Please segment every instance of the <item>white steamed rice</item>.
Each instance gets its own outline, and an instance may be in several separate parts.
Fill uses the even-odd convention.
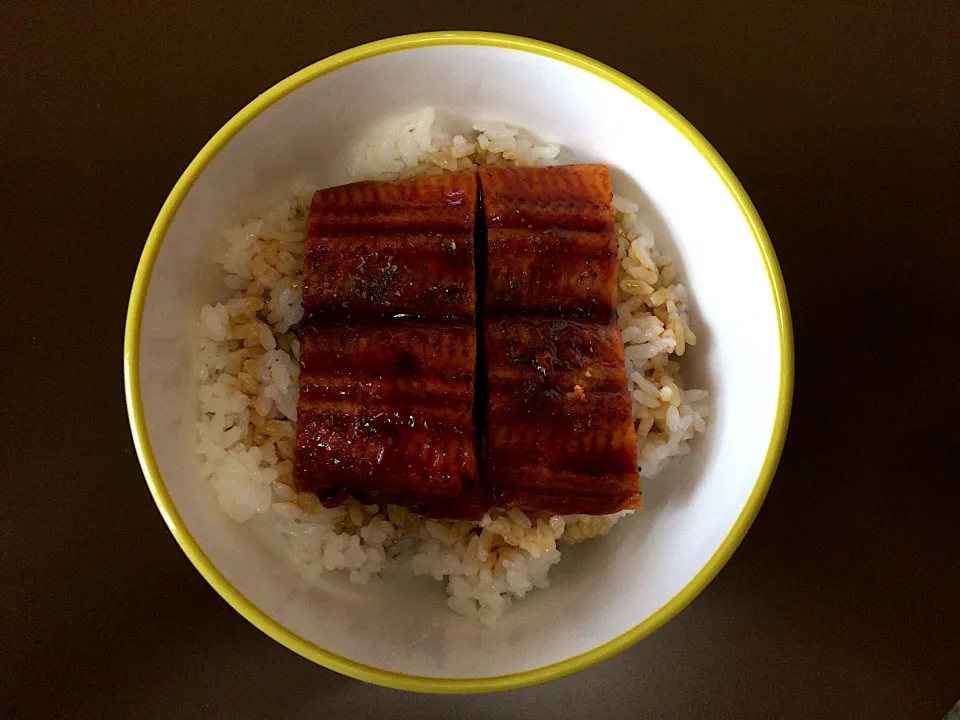
[[[364,505],[351,499],[341,507],[326,510],[312,493],[297,493],[292,484],[300,344],[291,329],[302,317],[300,282],[307,217],[314,188],[304,186],[262,215],[226,231],[217,260],[223,267],[227,292],[223,302],[201,308],[199,326],[199,445],[202,476],[209,480],[224,513],[238,522],[251,522],[270,534],[308,581],[332,571],[344,571],[353,583],[364,584],[389,568],[407,569],[445,583],[450,609],[490,624],[502,615],[513,599],[547,585],[549,568],[561,559],[558,546],[604,535],[626,512],[608,516],[560,515],[492,510],[478,522],[423,519],[401,507]],[[675,266],[655,245],[653,235],[637,218],[638,205],[617,195],[614,202],[619,249],[621,294],[617,317],[625,345],[626,369],[637,429],[639,462],[644,479],[655,476],[670,458],[688,453],[694,434],[705,432],[706,391],[685,388],[677,359],[697,340],[689,325],[686,287],[674,282]],[[479,165],[546,165],[563,160],[561,148],[498,122],[477,123],[471,132],[452,136],[435,131],[432,107],[386,125],[359,151],[354,173],[357,179],[397,179],[477,169]]]

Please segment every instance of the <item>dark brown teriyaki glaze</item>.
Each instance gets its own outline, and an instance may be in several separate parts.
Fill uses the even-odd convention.
[[[483,168],[478,172],[486,206],[478,218],[476,177],[451,175],[394,183],[362,183],[319,191],[314,198],[305,263],[304,304],[308,314],[303,330],[295,473],[299,489],[314,492],[326,506],[337,506],[350,494],[365,503],[394,503],[433,517],[478,518],[491,507],[596,515],[640,506],[631,400],[627,393],[620,333],[615,324],[617,264],[610,181],[606,167],[593,165],[546,168]]]
[[[622,342],[615,320],[617,289],[617,249],[609,172],[600,164],[541,168],[481,168],[480,179],[487,233],[488,274],[483,296],[482,333],[488,380],[487,434],[481,474],[490,488],[492,505],[562,513],[603,514],[640,506],[632,401],[627,392]]]
[[[564,513],[593,513],[598,506],[610,512],[639,506],[635,435],[631,400],[627,392],[622,345],[617,327],[580,320],[532,317],[489,318],[484,323],[489,381],[488,420],[488,443],[482,475],[492,484],[495,504]]]
[[[606,322],[614,320],[617,290],[617,245],[612,207],[612,192],[608,170],[599,164],[539,168],[481,168],[480,173],[484,215],[487,227],[487,281],[483,298],[484,309],[487,314],[535,313],[590,317]]]
[[[477,203],[477,184],[475,176],[447,174],[392,183],[358,183],[317,191],[312,202],[304,264],[303,297],[304,309],[315,317],[339,318],[362,315],[385,316],[400,314],[435,317],[450,316],[473,318],[477,301],[474,267],[473,235]]]
[[[304,271],[304,305],[308,315],[303,324],[295,470],[298,489],[315,493],[326,506],[336,506],[350,495],[365,503],[395,503],[431,515],[480,517],[480,503],[471,499],[478,490],[474,394],[476,366],[476,291],[473,238],[477,198],[477,179],[471,175],[446,175],[392,183],[360,183],[317,191],[312,204]]]
[[[429,514],[457,505],[477,487],[477,460],[474,442],[474,376],[476,365],[476,327],[461,321],[416,321],[384,325],[334,324],[312,328],[303,334],[295,468],[299,489],[316,493],[325,505],[336,506],[349,494],[366,503],[385,502],[417,506]]]

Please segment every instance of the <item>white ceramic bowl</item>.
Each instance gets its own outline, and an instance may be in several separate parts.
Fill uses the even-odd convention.
[[[392,39],[353,49],[308,67],[260,96],[228,123],[202,150],[172,191],[149,237],[135,280],[126,328],[125,361],[127,400],[134,437],[148,484],[171,531],[197,568],[234,608],[279,642],[327,667],[364,680],[413,690],[463,692],[503,689],[532,684],[573,672],[609,656],[652,632],[691,601],[732,554],[757,512],[771,480],[785,436],[792,389],[792,343],[786,296],[773,249],[746,193],[714,150],[683,118],[642,86],[605,66],[570,51],[521,38],[477,33],[437,33]],[[689,381],[712,391],[708,433],[694,444],[694,452],[667,473],[645,483],[645,509],[617,526],[610,536],[569,549],[551,574],[552,587],[516,602],[499,626],[488,630],[448,611],[441,586],[432,581],[394,579],[359,588],[333,578],[326,589],[307,588],[295,573],[220,512],[205,482],[199,480],[195,445],[196,383],[191,377],[190,327],[202,305],[219,297],[221,274],[210,260],[210,245],[223,227],[263,209],[286,192],[297,176],[322,186],[346,182],[350,149],[362,132],[386,115],[432,105],[449,127],[479,119],[500,119],[565,145],[581,160],[609,164],[619,193],[638,198],[659,241],[674,253],[693,298],[694,325],[701,342],[684,360]]]

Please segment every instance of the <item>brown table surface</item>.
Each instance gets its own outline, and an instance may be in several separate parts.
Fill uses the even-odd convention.
[[[0,586],[0,718],[396,717],[453,718],[940,718],[960,696],[960,511],[956,368],[960,222],[960,6],[955,2],[853,3],[653,3],[436,3],[235,1],[224,5],[161,0],[126,4],[6,2],[0,10],[0,122],[3,301],[2,392],[2,580]],[[452,28],[488,29],[538,37],[587,53],[639,79],[692,121],[728,161],[754,199],[782,262],[796,324],[797,380],[793,420],[779,473],[752,531],[727,567],[689,608],[635,648],[581,674],[533,689],[475,697],[420,696],[371,686],[325,671],[276,644],[232,611],[195,571],[168,533],[143,483],[129,435],[122,394],[121,345],[127,295],[142,245],[164,197],[198,149],[232,114],[271,84],[321,57],[369,40],[408,32]]]

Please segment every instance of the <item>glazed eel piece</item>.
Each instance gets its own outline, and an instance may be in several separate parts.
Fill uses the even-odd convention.
[[[474,263],[474,231],[477,201],[477,183],[474,175],[447,174],[398,182],[361,182],[317,191],[312,200],[304,265],[303,300],[305,312],[316,317],[382,318],[400,314],[430,317],[455,316],[468,319],[475,316],[477,296]]]
[[[604,514],[641,507],[632,401],[627,390],[622,341],[615,320],[617,289],[617,250],[609,171],[601,165],[538,168],[481,168],[480,177],[487,237],[487,277],[484,298],[483,334],[488,388],[486,452],[481,473],[494,506],[568,514]]]
[[[476,352],[476,330],[472,322],[451,322],[442,325],[406,322],[393,325],[329,324],[312,328],[303,333],[295,467],[300,490],[312,492],[328,507],[338,506],[350,495],[365,503],[393,503],[432,516],[478,517],[482,512],[474,498],[477,488],[477,463],[473,417]]]
[[[603,514],[640,506],[636,443],[619,332],[615,324],[617,261],[609,174],[603,166],[567,166],[551,168],[483,168],[479,173],[485,208],[479,231],[488,244],[479,319],[474,255],[477,185],[474,175],[447,175],[395,183],[361,183],[318,191],[312,204],[302,293],[308,318],[302,344],[295,475],[300,489],[316,493],[325,505],[334,506],[351,494],[364,502],[396,503],[438,517],[476,518],[492,506],[564,513]],[[475,377],[482,390],[476,398]]]
[[[307,316],[302,333],[300,388],[294,473],[299,490],[314,492],[327,507],[337,506],[350,494],[364,503],[395,503],[424,514],[443,517],[479,517],[486,509],[478,499],[476,434],[473,420],[477,338],[474,245],[477,186],[475,175],[446,175],[389,183],[359,183],[317,191],[312,202],[304,267],[303,300]]]

